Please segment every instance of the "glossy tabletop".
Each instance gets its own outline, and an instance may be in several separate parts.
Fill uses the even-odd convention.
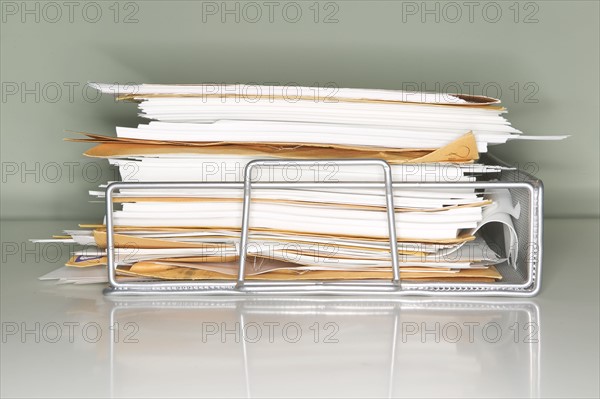
[[[28,238],[44,238],[76,225],[69,221],[2,221],[1,309],[2,329],[1,397],[435,397],[537,397],[542,396],[595,397],[599,396],[599,220],[546,220],[542,294],[530,299],[492,298],[475,299],[406,297],[393,301],[346,297],[267,297],[235,298],[198,296],[135,298],[102,296],[102,285],[61,285],[37,280],[39,276],[62,265],[72,247],[29,243]]]

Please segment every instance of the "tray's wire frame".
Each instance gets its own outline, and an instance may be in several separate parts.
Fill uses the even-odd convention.
[[[244,182],[113,182],[106,187],[106,216],[108,277],[109,287],[105,290],[105,294],[141,295],[174,293],[179,294],[310,294],[384,295],[389,296],[412,295],[518,296],[535,296],[540,288],[541,274],[542,226],[542,186],[540,181],[522,172],[529,179],[521,181],[445,182],[392,182],[391,166],[386,161],[379,159],[275,160],[260,160],[249,161],[244,170]],[[263,188],[277,189],[296,188],[312,189],[319,188],[376,188],[385,190],[386,208],[390,244],[393,278],[387,281],[359,280],[333,281],[307,280],[299,281],[279,280],[247,281],[245,273],[249,234],[249,221],[252,190]],[[530,215],[528,222],[529,236],[533,245],[529,247],[526,257],[526,281],[522,283],[503,284],[489,283],[457,283],[439,282],[417,283],[400,281],[393,189],[398,187],[409,189],[454,189],[458,188],[475,189],[524,189],[528,191]],[[243,190],[243,206],[238,277],[234,280],[155,281],[120,281],[117,277],[117,264],[115,259],[113,201],[115,191],[122,189],[218,189]],[[256,182],[252,181],[252,171],[258,166],[279,166],[288,164],[325,166],[333,164],[341,166],[380,166],[384,173],[384,182]]]

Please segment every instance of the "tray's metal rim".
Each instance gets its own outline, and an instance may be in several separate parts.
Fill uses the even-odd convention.
[[[245,167],[245,182],[221,182],[217,183],[197,182],[113,182],[106,187],[106,211],[108,278],[110,286],[103,292],[108,295],[131,295],[200,294],[229,295],[270,294],[303,295],[310,294],[325,295],[329,294],[391,296],[419,295],[436,296],[513,296],[528,297],[535,296],[541,288],[543,187],[542,182],[526,172],[518,171],[529,180],[511,182],[499,181],[443,183],[391,182],[391,166],[381,159],[341,160],[274,160],[253,160]],[[394,273],[394,279],[389,282],[357,281],[334,282],[312,281],[277,281],[261,282],[244,280],[242,266],[237,280],[187,281],[178,281],[121,282],[117,280],[114,252],[113,193],[122,188],[148,189],[223,188],[244,190],[244,210],[242,232],[248,229],[247,218],[251,199],[250,192],[251,188],[302,188],[328,187],[361,188],[381,188],[386,190],[386,201],[391,249],[396,248],[395,233],[394,212],[388,212],[394,208],[392,190],[397,187],[412,188],[508,188],[520,188],[529,190],[530,209],[529,234],[536,249],[535,254],[529,253],[527,259],[527,281],[521,284],[475,283],[415,283],[401,282]],[[250,170],[256,166],[285,162],[313,164],[318,163],[325,164],[334,162],[346,165],[378,165],[384,169],[385,182],[372,182],[354,183],[342,182],[330,183],[314,182],[308,183],[286,182],[252,182],[250,178]]]

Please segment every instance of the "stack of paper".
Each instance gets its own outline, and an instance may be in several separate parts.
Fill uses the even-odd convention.
[[[506,109],[497,106],[498,100],[485,97],[383,90],[339,89],[318,97],[319,88],[295,87],[291,98],[289,87],[224,85],[144,85],[130,88],[90,84],[104,93],[120,92],[120,99],[139,102],[140,116],[153,120],[134,128],[117,126],[116,137],[85,133],[83,137],[70,139],[97,144],[84,154],[105,159],[118,168],[123,182],[241,182],[246,164],[255,159],[282,160],[277,165],[254,168],[253,180],[263,182],[383,182],[383,173],[379,166],[348,166],[335,161],[311,165],[299,165],[292,160],[355,159],[384,159],[392,165],[393,182],[469,182],[492,177],[504,168],[476,163],[480,154],[493,145],[516,139],[561,139],[557,137],[524,136],[502,116]],[[389,279],[392,275],[386,208],[383,188],[293,187],[253,189],[250,219],[249,267],[246,273],[248,279]],[[115,195],[118,210],[114,213],[116,257],[120,276],[169,280],[230,279],[237,277],[243,192],[239,189],[218,186],[210,188],[150,189],[125,188]],[[493,265],[516,258],[517,239],[511,220],[519,217],[519,207],[505,190],[485,191],[461,188],[443,189],[393,187],[401,279],[416,281],[492,282],[503,278]],[[74,254],[67,266],[93,269],[106,264],[106,227],[101,224],[84,226],[85,230],[66,231],[66,240],[87,246]],[[508,234],[502,248],[491,248],[478,232],[486,223],[503,223]],[[86,282],[79,274],[60,271],[48,277],[67,282]],[[90,195],[104,199],[104,185]],[[97,274],[86,281],[97,282]]]

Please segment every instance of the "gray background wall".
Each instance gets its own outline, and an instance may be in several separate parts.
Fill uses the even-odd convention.
[[[115,125],[138,124],[135,105],[115,103],[109,95],[96,99],[94,92],[82,90],[86,81],[152,83],[253,82],[312,85],[332,82],[341,87],[399,88],[423,85],[426,90],[449,89],[501,97],[513,125],[529,134],[571,134],[572,138],[562,142],[516,142],[493,148],[493,152],[513,164],[533,170],[546,183],[546,216],[599,216],[599,10],[598,1],[474,2],[469,6],[462,2],[348,1],[320,2],[315,6],[315,1],[274,1],[272,18],[263,0],[248,6],[241,2],[228,2],[226,7],[240,12],[224,15],[222,2],[166,1],[98,2],[55,3],[2,1],[1,36],[1,101],[2,218],[57,218],[97,221],[103,213],[101,205],[88,202],[87,191],[116,175],[101,160],[90,160],[79,155],[89,146],[62,142],[66,129],[113,134]],[[256,3],[264,13],[256,23]],[[299,7],[303,14],[297,19],[295,12]]]

